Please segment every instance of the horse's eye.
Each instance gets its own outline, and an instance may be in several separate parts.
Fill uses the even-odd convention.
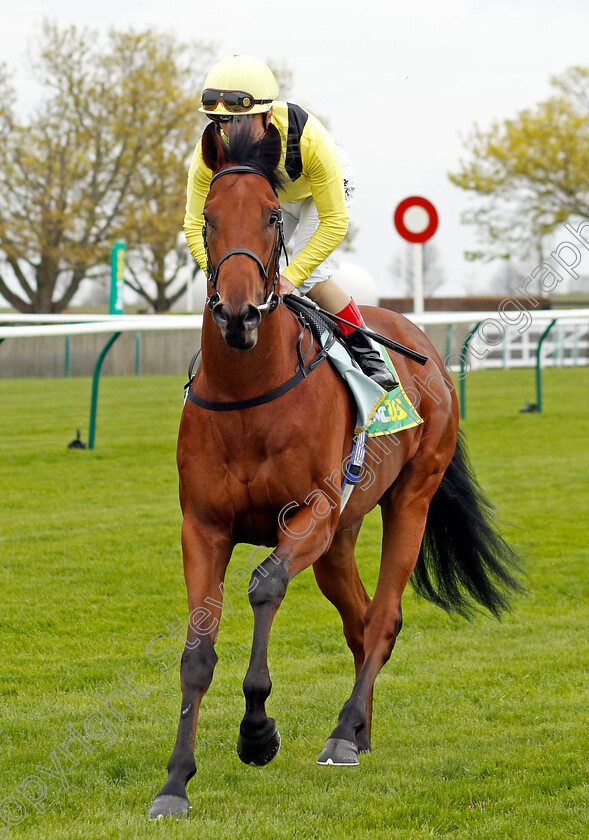
[[[269,220],[269,225],[275,225],[278,223],[280,216],[278,212],[277,211],[273,211],[270,215]]]

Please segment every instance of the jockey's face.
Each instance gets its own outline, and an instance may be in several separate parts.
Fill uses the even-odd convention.
[[[261,140],[269,124],[272,111],[267,112],[269,113],[249,115],[235,115],[230,121],[221,123],[223,131],[229,139],[239,126],[248,122],[251,127],[254,140]]]

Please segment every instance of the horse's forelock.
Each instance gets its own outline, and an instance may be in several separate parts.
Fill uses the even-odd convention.
[[[230,141],[220,138],[226,163],[236,165],[251,166],[259,170],[262,175],[268,180],[276,193],[283,186],[285,177],[278,168],[280,157],[281,140],[277,129],[271,125],[261,140],[255,139],[250,121],[243,121],[232,135]]]

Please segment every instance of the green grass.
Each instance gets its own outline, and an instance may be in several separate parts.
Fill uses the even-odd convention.
[[[231,595],[234,609],[222,622],[216,677],[203,705],[196,750],[198,774],[188,785],[192,808],[189,822],[146,823],[146,809],[165,778],[165,767],[174,741],[180,704],[177,669],[165,674],[146,654],[146,644],[187,615],[179,539],[180,520],[174,455],[183,383],[177,378],[102,379],[95,452],[67,450],[78,425],[86,438],[90,385],[88,380],[0,380],[1,513],[0,815],[16,821],[19,784],[59,754],[69,789],[48,775],[44,814],[30,808],[20,823],[7,828],[6,837],[60,840],[114,838],[391,838],[418,840],[431,837],[560,840],[587,837],[587,628],[587,529],[589,454],[589,369],[545,371],[543,415],[518,414],[525,398],[533,398],[533,371],[472,373],[468,380],[468,439],[476,473],[497,507],[504,535],[527,560],[529,596],[516,599],[512,612],[500,623],[483,617],[471,623],[450,617],[408,592],[404,601],[404,628],[392,657],[377,682],[372,752],[354,769],[321,768],[314,762],[352,685],[352,668],[336,612],[319,594],[310,569],[294,580],[272,630],[270,660],[274,689],[267,708],[278,721],[284,745],[277,759],[266,768],[244,767],[236,757],[235,743],[243,708],[241,683],[247,667],[253,619],[245,596]],[[119,685],[117,674],[133,672],[143,696],[132,709],[122,704],[110,747],[95,741],[92,753],[73,742],[77,767],[58,751],[72,725],[79,731],[98,705],[95,692],[107,695]],[[360,565],[369,590],[376,582],[380,530],[377,514],[368,517],[359,544]]]

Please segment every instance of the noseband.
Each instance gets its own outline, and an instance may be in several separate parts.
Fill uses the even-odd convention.
[[[236,248],[228,250],[219,260],[215,268],[213,267],[208,246],[206,231],[207,225],[206,218],[203,227],[203,240],[207,263],[207,270],[208,280],[214,291],[207,299],[207,306],[211,311],[218,302],[220,298],[217,288],[218,274],[221,266],[229,257],[239,254],[248,256],[258,264],[265,281],[265,302],[258,308],[263,315],[273,311],[280,302],[280,298],[276,293],[280,271],[280,255],[284,253],[288,264],[288,259],[284,239],[282,215],[279,207],[276,225],[276,236],[270,256],[266,265],[256,253],[246,248]],[[214,175],[211,181],[211,186],[221,177],[228,174],[239,174],[243,173],[254,174],[267,178],[260,170],[252,166],[236,165],[221,170]],[[274,259],[274,271],[271,281],[268,274]]]

